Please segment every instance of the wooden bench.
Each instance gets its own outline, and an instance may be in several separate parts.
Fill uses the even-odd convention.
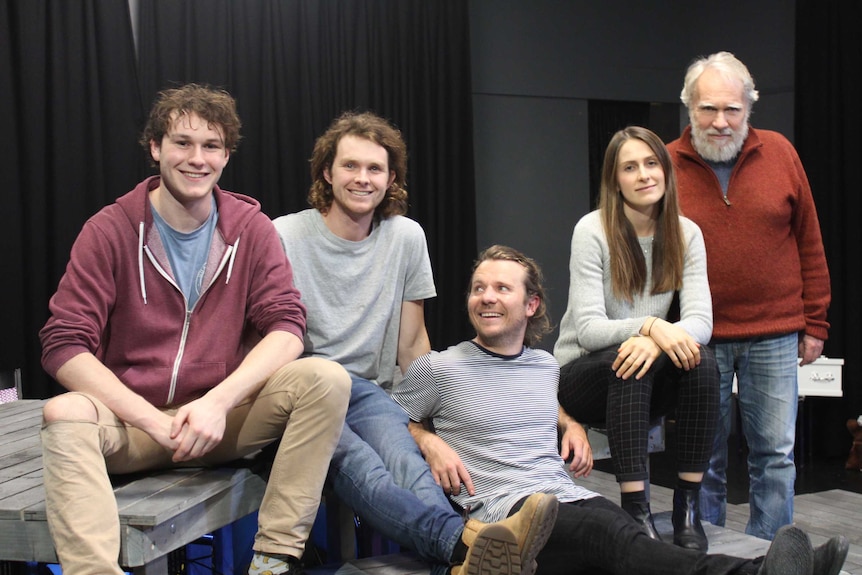
[[[249,464],[234,467],[177,469],[115,478],[115,493],[120,513],[121,535],[120,564],[136,574],[167,573],[167,554],[254,512],[259,508],[266,487],[265,479]],[[0,561],[26,561],[57,563],[57,558],[47,526],[39,433],[43,400],[22,400],[0,405]]]

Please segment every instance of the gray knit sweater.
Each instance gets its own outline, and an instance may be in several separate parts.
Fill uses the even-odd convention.
[[[593,351],[616,345],[637,334],[648,316],[666,319],[673,297],[673,291],[650,295],[652,280],[652,237],[640,238],[648,272],[645,290],[630,303],[614,296],[611,282],[609,249],[598,209],[584,216],[575,227],[571,243],[569,299],[567,308],[560,325],[560,334],[553,352],[561,366]],[[689,219],[680,216],[680,222],[686,247],[684,263],[683,284],[679,293],[681,320],[676,323],[701,344],[709,343],[712,330],[712,303],[707,276],[706,255],[703,238],[699,227]]]

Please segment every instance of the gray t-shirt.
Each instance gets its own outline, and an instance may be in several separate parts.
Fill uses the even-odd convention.
[[[305,340],[305,354],[323,357],[339,363],[352,375],[373,381],[386,389],[391,388],[396,365],[402,302],[422,300],[437,296],[424,232],[417,222],[402,216],[394,216],[381,221],[366,239],[356,242],[338,237],[328,229],[321,214],[315,208],[303,211],[275,218],[274,223],[294,272],[294,281],[307,308],[307,334]]]

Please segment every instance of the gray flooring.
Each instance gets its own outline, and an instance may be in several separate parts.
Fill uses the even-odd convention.
[[[862,575],[862,494],[838,490],[801,495],[795,497],[795,523],[810,534],[814,546],[822,543],[829,537],[836,534],[844,534],[851,542],[850,553],[842,573],[849,575]],[[742,505],[728,505],[728,518],[726,528],[705,525],[710,544],[710,552],[752,557],[765,554],[770,542],[746,535],[744,531],[748,516],[748,504]],[[341,566],[309,570],[309,575],[429,575],[429,570],[426,565],[407,554],[398,554],[351,561]],[[670,511],[672,507],[672,489],[654,485],[650,488],[651,506],[656,518],[657,529],[663,537],[672,538],[672,528],[670,524]],[[618,486],[612,474],[595,470],[590,476],[578,482],[618,503],[619,499]]]
[[[794,502],[794,523],[807,532],[815,546],[823,543],[831,536],[841,534],[849,539],[851,546],[843,573],[855,575],[862,575],[862,494],[839,490],[833,490],[817,493],[812,493],[796,496]],[[706,529],[710,544],[710,552],[717,552],[740,556],[753,557],[764,553],[770,543],[744,534],[749,514],[748,504],[727,506],[727,521],[724,530],[707,524]],[[672,538],[672,528],[669,522],[669,513],[672,508],[672,489],[651,485],[651,508],[657,516],[657,528],[663,536],[667,534]],[[590,477],[580,481],[585,485],[618,503],[619,497],[617,485],[612,475],[604,472],[593,472]]]

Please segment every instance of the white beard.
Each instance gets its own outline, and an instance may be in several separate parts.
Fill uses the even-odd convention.
[[[691,138],[693,146],[700,156],[707,160],[715,162],[727,162],[735,158],[739,153],[748,135],[749,129],[747,118],[740,131],[734,131],[728,128],[722,131],[711,128],[704,130],[698,127],[692,118],[691,125]],[[724,145],[716,145],[708,136],[718,134],[731,134],[731,141]]]

